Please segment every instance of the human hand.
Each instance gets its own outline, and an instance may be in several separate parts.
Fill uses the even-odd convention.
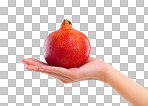
[[[105,75],[107,70],[107,66],[108,64],[99,59],[91,57],[86,61],[87,62],[78,68],[73,68],[67,69],[62,67],[50,66],[47,64],[38,60],[31,58],[21,60],[23,61],[21,62],[27,65],[26,69],[47,74],[53,77],[57,78],[63,82],[64,83],[71,83],[84,80],[99,80],[105,82],[106,80]]]

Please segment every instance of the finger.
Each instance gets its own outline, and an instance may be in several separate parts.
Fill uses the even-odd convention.
[[[46,63],[33,58],[27,58],[29,59],[36,62],[44,64],[48,64]]]
[[[34,70],[32,71],[39,70],[39,67],[37,66],[31,65],[27,65],[26,69],[29,70]]]
[[[23,58],[22,63],[29,65],[32,65],[37,66],[46,65],[47,67],[48,64],[40,61],[32,58],[27,58],[29,59],[24,59]]]
[[[64,83],[68,83],[68,82],[62,79],[59,79],[60,81]]]
[[[41,65],[40,70],[45,71],[51,72],[62,75],[62,76],[67,77],[71,79],[75,79],[75,76],[74,71],[71,71],[67,69],[61,67],[49,66],[42,66]]]
[[[36,59],[30,58],[26,59],[23,59],[22,62],[25,62],[31,65],[49,65],[47,63],[40,61]]]
[[[67,83],[74,82],[72,80],[68,78],[58,74],[50,72],[44,71],[39,70],[39,67],[37,66],[28,65],[26,68],[28,70],[32,70],[38,72],[44,73],[56,78],[60,79],[62,82]]]
[[[47,72],[50,74],[47,74],[53,77],[57,78],[63,82],[65,83],[69,83],[73,82],[73,80],[67,77],[54,73]]]
[[[52,71],[50,71],[46,69],[41,69],[39,68],[40,66],[33,66],[33,65],[29,65],[26,67],[27,70],[33,70],[33,71],[36,71],[37,70],[41,72],[51,72],[52,73],[58,74],[63,76],[72,80],[71,78],[69,78],[68,76],[66,76],[66,74],[59,74],[59,73],[56,73],[56,71],[55,70],[53,70],[53,68],[51,68],[50,70],[52,70]],[[49,69],[49,67],[52,67],[52,66],[41,66],[41,67],[48,67],[48,69]],[[55,69],[63,69],[58,67],[55,67]],[[67,71],[67,70],[65,69]],[[64,69],[64,68],[63,68]]]
[[[72,80],[66,77],[62,76],[58,74],[52,73],[48,73],[48,75],[49,75],[56,78],[60,80],[64,83],[68,83],[73,82]]]
[[[38,60],[31,58],[27,58],[29,59],[24,59],[22,60],[23,64],[24,62],[28,64],[29,65],[40,66],[44,66],[42,67],[47,66],[45,69],[44,68],[42,69],[48,71],[47,70],[49,71],[49,66],[49,65],[45,63]],[[57,70],[61,69],[65,69],[63,72],[62,70],[60,74],[62,75],[65,76],[71,76],[68,78],[73,79],[75,77],[74,74],[70,74],[73,73],[69,71],[74,71],[78,69],[79,68],[72,68],[68,70],[64,68],[60,67],[58,67],[50,66],[51,67],[53,68],[50,68],[50,70],[51,70],[55,71],[53,72],[59,74],[59,72],[54,70],[56,69]],[[48,67],[48,68],[47,69],[47,67]],[[52,71],[50,71],[50,72],[51,72]],[[64,73],[64,71],[65,71],[65,72]],[[62,73],[64,74],[61,74]]]
[[[93,60],[97,58],[91,57],[89,57],[85,64],[88,63]]]
[[[74,71],[78,69],[79,68],[71,68],[68,70],[73,71]]]

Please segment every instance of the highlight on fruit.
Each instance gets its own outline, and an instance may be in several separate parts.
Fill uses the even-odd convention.
[[[60,29],[53,32],[48,35],[44,43],[43,48],[43,54],[46,61],[49,65],[54,66],[62,67],[66,68],[70,68],[79,67],[85,63],[88,59],[91,51],[91,46],[89,40],[85,34],[77,30],[73,29],[72,24],[69,20],[66,19],[65,21],[65,18],[61,25]]]

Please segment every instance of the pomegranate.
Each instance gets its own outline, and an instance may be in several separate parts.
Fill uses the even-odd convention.
[[[73,30],[72,23],[66,19],[64,19],[64,20],[61,25],[60,29],[53,32],[49,34],[44,43],[43,52],[44,57],[47,63],[52,66],[55,66],[69,68],[78,67],[85,63],[89,57],[91,49],[91,46],[89,40],[86,35],[81,32],[74,29]]]

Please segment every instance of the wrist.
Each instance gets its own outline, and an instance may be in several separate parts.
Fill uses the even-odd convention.
[[[110,79],[114,74],[115,76],[115,71],[116,71],[111,65],[106,63],[105,71],[104,76],[104,82],[109,84],[109,83],[111,79]]]

